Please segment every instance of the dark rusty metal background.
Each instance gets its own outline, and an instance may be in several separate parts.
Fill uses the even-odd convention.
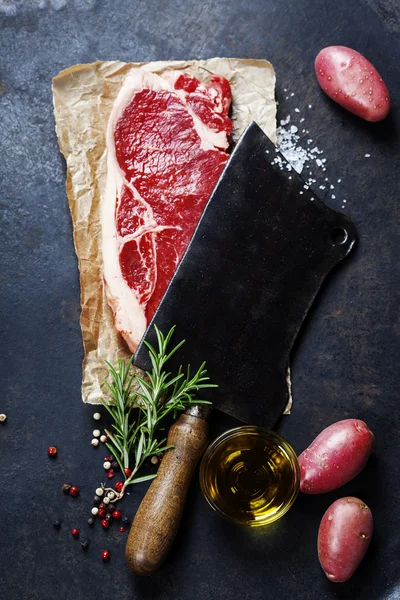
[[[379,600],[400,599],[400,472],[398,446],[400,429],[398,379],[399,347],[399,104],[400,8],[396,0],[268,0],[172,1],[58,0],[0,0],[0,206],[0,368],[1,382],[0,411],[8,414],[8,422],[0,427],[0,537],[0,594],[6,600],[102,599],[109,598],[166,600],[272,598],[314,600],[341,598]],[[300,497],[285,518],[266,529],[252,531],[227,524],[210,512],[194,484],[181,531],[167,565],[151,579],[137,580],[124,568],[124,537],[115,527],[106,532],[85,527],[95,486],[103,478],[102,451],[90,447],[93,409],[80,404],[82,346],[79,325],[79,282],[65,191],[65,166],[58,151],[52,111],[51,77],[73,63],[112,59],[131,61],[219,56],[269,58],[277,69],[278,116],[305,117],[303,143],[310,137],[327,158],[325,176],[342,184],[320,193],[330,207],[340,210],[342,199],[347,199],[345,211],[358,228],[358,247],[327,281],[299,339],[292,362],[294,405],[292,416],[282,418],[278,429],[300,453],[321,429],[336,420],[348,417],[364,418],[376,435],[376,449],[364,472],[343,489],[320,497]],[[385,78],[393,99],[392,115],[382,124],[367,124],[334,105],[319,89],[313,73],[313,58],[322,47],[332,44],[348,45],[367,55]],[[316,557],[316,537],[321,516],[333,499],[349,494],[358,495],[372,507],[376,531],[368,555],[352,580],[339,586],[326,581]],[[91,538],[90,550],[84,554],[68,532],[75,525]],[[143,494],[146,485],[133,488],[123,510],[133,513]],[[81,497],[72,501],[59,490],[64,480],[81,486]],[[215,434],[234,423],[225,416],[213,423]],[[56,443],[60,456],[51,463],[45,449]],[[106,547],[113,553],[109,564],[102,564],[99,553]],[[52,521],[59,516],[64,521],[60,533],[53,530]]]

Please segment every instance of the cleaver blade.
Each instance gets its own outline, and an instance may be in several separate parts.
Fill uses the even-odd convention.
[[[220,388],[202,391],[202,399],[210,399],[215,407],[245,422],[272,428],[286,406],[290,393],[288,379],[289,358],[295,339],[310,307],[327,274],[349,253],[356,240],[356,229],[347,217],[327,207],[307,186],[254,121],[248,127],[237,144],[210,198],[188,247],[152,320],[135,354],[134,365],[149,371],[151,366],[144,340],[156,346],[155,323],[164,334],[176,324],[176,340],[187,340],[169,364],[169,370],[175,370],[181,364],[197,369],[204,360],[212,382]]]

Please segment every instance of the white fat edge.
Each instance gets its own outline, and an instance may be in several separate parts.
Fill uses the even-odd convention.
[[[111,112],[108,123],[106,136],[107,156],[107,177],[105,193],[101,208],[102,241],[103,261],[103,273],[107,298],[109,304],[113,310],[116,328],[126,340],[131,351],[135,350],[146,329],[147,323],[143,307],[139,302],[134,292],[128,285],[122,275],[119,262],[120,242],[116,227],[116,198],[120,198],[120,194],[124,183],[124,178],[116,159],[113,134],[117,120],[132,98],[136,78],[133,74],[128,76],[118,95]]]
[[[131,351],[134,352],[144,333],[147,325],[144,309],[140,304],[134,292],[128,285],[122,276],[119,261],[119,245],[117,237],[115,218],[115,199],[122,186],[121,176],[116,168],[115,161],[108,147],[107,170],[107,177],[106,188],[101,210],[103,264],[103,273],[106,293],[108,302],[114,313],[115,327],[125,338]]]

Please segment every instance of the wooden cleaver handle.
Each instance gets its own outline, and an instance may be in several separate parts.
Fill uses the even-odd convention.
[[[208,422],[199,411],[199,416],[185,413],[171,426],[168,437],[167,445],[174,445],[173,449],[167,450],[160,465],[157,476],[151,484],[136,513],[129,535],[126,548],[126,560],[129,568],[137,575],[149,575],[160,567],[165,560],[178,531],[190,482],[196,465],[208,442]]]

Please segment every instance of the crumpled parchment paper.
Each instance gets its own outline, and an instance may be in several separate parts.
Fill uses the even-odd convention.
[[[104,360],[115,364],[118,358],[129,357],[129,352],[124,341],[114,329],[112,312],[107,303],[103,286],[101,246],[100,208],[106,181],[107,169],[105,136],[109,114],[124,78],[133,69],[139,68],[158,73],[173,69],[182,69],[206,83],[211,73],[221,75],[229,80],[232,91],[233,140],[236,141],[249,123],[254,119],[272,140],[276,140],[275,72],[272,66],[267,60],[256,60],[213,58],[208,60],[176,61],[162,61],[146,63],[98,62],[73,66],[63,71],[53,79],[53,97],[56,128],[60,149],[67,163],[67,178],[66,187],[73,223],[74,239],[80,274],[81,298],[81,325],[84,349],[82,381],[82,397],[85,402],[97,404],[103,394],[103,382],[108,373]]]

